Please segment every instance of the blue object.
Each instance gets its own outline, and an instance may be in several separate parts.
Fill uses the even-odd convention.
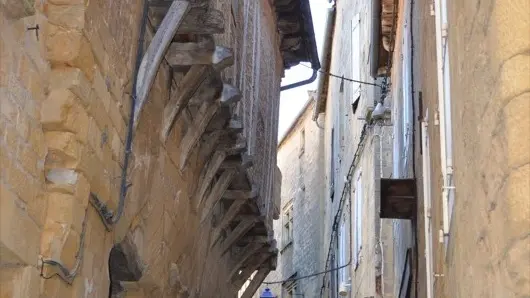
[[[275,297],[272,293],[269,288],[265,288],[265,289],[261,295],[260,298],[273,298]]]

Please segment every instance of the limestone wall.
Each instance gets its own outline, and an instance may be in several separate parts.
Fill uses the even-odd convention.
[[[0,15],[1,161],[1,264],[1,268],[2,293],[15,293],[12,297],[108,297],[110,288],[109,257],[114,244],[118,264],[124,250],[128,262],[126,294],[136,297],[160,297],[180,295],[194,297],[231,297],[235,292],[224,279],[231,266],[229,253],[222,258],[216,248],[210,249],[209,224],[200,225],[200,220],[189,204],[203,161],[191,156],[191,166],[181,172],[177,168],[183,121],[178,121],[165,145],[159,142],[162,113],[169,94],[169,67],[162,63],[136,131],[127,181],[129,186],[124,213],[119,223],[108,232],[95,209],[88,202],[91,193],[115,211],[118,203],[133,74],[142,6],[139,1],[81,0],[36,1],[35,12],[21,13],[2,1]],[[255,138],[253,148],[256,157],[255,181],[266,181],[261,188],[264,206],[270,206],[274,165],[281,65],[271,10],[267,3],[244,2],[252,6],[258,19],[243,20],[243,12],[235,20],[262,31],[251,33],[247,40],[232,31],[231,1],[216,1],[225,14],[227,32],[217,38],[220,44],[235,47],[236,52],[253,47],[257,39],[263,41],[252,55],[241,54],[236,66],[225,73],[228,78],[245,73],[247,80],[233,82],[244,91],[244,100],[240,109],[245,118],[246,134]],[[45,264],[40,278],[42,260],[55,260],[76,274],[70,285],[56,276],[57,266]],[[38,39],[35,30],[26,30],[39,24]],[[148,33],[146,44],[153,35]],[[138,270],[142,272],[141,277],[134,273]]]
[[[294,275],[298,277],[308,275],[322,270],[323,266],[322,256],[324,247],[322,243],[324,235],[323,222],[324,185],[323,172],[323,130],[314,123],[311,118],[314,107],[313,95],[310,94],[310,102],[298,119],[294,127],[284,139],[278,149],[278,166],[282,172],[281,211],[280,219],[274,222],[275,239],[279,245],[280,250],[277,269],[269,274],[264,282],[279,281],[289,279]],[[296,282],[296,294],[311,297],[320,290],[320,277],[316,276],[312,278],[306,278]],[[286,222],[285,213],[292,203],[293,208],[292,241],[285,241],[286,233],[284,226]],[[257,294],[261,293],[268,286],[274,294],[282,297],[288,295],[286,290],[281,283],[270,285],[264,284]]]

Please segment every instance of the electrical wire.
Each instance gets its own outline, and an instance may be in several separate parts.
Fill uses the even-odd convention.
[[[367,131],[368,124],[365,123],[362,129],[360,139],[351,164],[349,168],[345,185],[344,185],[339,204],[332,228],[332,232],[326,262],[326,268],[329,266],[332,254],[334,236],[337,231],[339,221],[342,214],[342,208],[346,192],[346,191],[350,192],[351,188],[351,181],[354,171],[357,167],[358,162],[362,152],[364,148]],[[326,272],[323,278],[322,286],[320,292],[321,298],[325,287],[326,276]],[[350,197],[351,200],[351,194]]]
[[[379,84],[375,83],[358,80],[353,79],[344,77],[345,76],[341,76],[319,69],[320,70],[316,70],[320,73],[331,77],[338,78],[342,80],[352,82],[357,83],[374,86],[381,88],[383,88],[383,86]],[[310,66],[300,63],[299,65],[312,69]]]
[[[390,45],[390,50],[388,56],[386,68],[387,71],[385,76],[381,85],[373,83],[364,82],[351,79],[347,79],[336,75],[331,73],[321,72],[327,75],[343,79],[349,81],[380,87],[382,92],[381,97],[381,101],[382,103],[389,89],[389,81],[392,58],[394,50],[394,36],[396,21],[396,4],[394,0],[392,16],[392,28],[390,36],[391,40]],[[366,122],[363,127],[361,138],[358,145],[356,152],[348,173],[348,182],[351,178],[350,174],[351,175],[353,171],[354,164],[358,156],[358,151],[361,146],[361,144],[364,145],[364,136],[367,125]],[[335,230],[335,223],[332,232],[332,236],[328,252],[328,259],[326,262],[326,269],[328,265],[331,253],[333,241],[333,235],[336,231]],[[321,298],[325,287],[326,276],[324,274],[322,285],[320,292]],[[340,205],[342,202],[343,198],[341,196],[341,201],[338,212],[340,212]],[[358,293],[359,287],[358,288],[354,296]],[[375,253],[372,257],[372,261],[375,256]],[[345,190],[343,189],[343,195]]]
[[[307,275],[288,279],[269,282],[263,282],[263,284],[277,284],[300,280],[317,276],[342,269],[347,267],[351,265],[352,261],[352,255],[351,248],[352,246],[350,244],[350,253],[349,260],[346,264],[330,269],[319,272],[314,273]],[[349,238],[351,242],[352,240],[352,231],[353,230],[349,229]],[[351,207],[351,193],[349,196],[349,203]],[[351,222],[351,217],[350,220]]]

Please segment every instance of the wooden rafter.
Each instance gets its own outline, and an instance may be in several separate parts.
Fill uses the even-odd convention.
[[[203,169],[201,176],[199,179],[199,188],[195,196],[196,207],[198,208],[202,202],[204,198],[206,192],[212,181],[214,177],[218,171],[226,156],[226,151],[216,151],[212,157]]]
[[[221,251],[223,255],[231,248],[233,244],[254,226],[262,217],[250,216],[251,217],[246,217],[242,219],[236,227],[228,234],[227,238],[223,241]]]
[[[240,253],[233,257],[235,261],[231,271],[228,276],[228,280],[230,280],[238,273],[240,269],[249,259],[260,251],[264,247],[264,243],[254,242],[250,242],[243,248],[242,248]],[[268,252],[268,248],[265,248],[263,252],[264,253]]]
[[[227,199],[236,200],[245,200],[252,199],[258,196],[258,187],[255,185],[253,185],[251,190],[226,190],[223,195],[223,198]]]
[[[239,289],[248,279],[252,273],[260,267],[266,267],[270,266],[271,260],[278,253],[278,249],[270,247],[263,251],[259,252],[244,265],[244,268],[241,268],[240,272],[231,277],[231,282],[234,287]]]
[[[169,48],[166,54],[166,60],[170,66],[188,66],[197,64],[202,65],[209,65],[217,63],[220,60],[233,56],[232,50],[228,48],[220,46],[216,46],[211,39],[196,43],[172,43]]]
[[[220,168],[223,169],[238,169],[236,170],[242,171],[252,166],[253,164],[253,160],[251,156],[247,154],[243,153],[239,157],[227,159],[221,166]]]
[[[234,220],[244,204],[247,202],[241,200],[239,201],[234,201],[230,206],[223,216],[219,223],[216,226],[213,232],[212,233],[212,246],[215,244],[221,235],[221,232],[227,228],[230,223]]]
[[[201,222],[204,222],[210,215],[213,208],[221,198],[223,193],[231,182],[235,174],[235,170],[225,170],[221,175],[219,179],[217,180],[210,193],[204,202],[204,206],[202,210]]]
[[[183,78],[179,85],[180,86],[179,91],[174,93],[171,97],[164,110],[163,117],[163,124],[161,134],[165,140],[174,123],[190,100],[197,91],[199,87],[211,74],[211,72],[218,72],[232,64],[233,64],[233,56],[220,56],[215,58],[211,61],[214,62],[213,66],[207,65],[193,65]],[[230,91],[234,91],[231,88]]]
[[[258,270],[258,271],[248,286],[245,290],[241,298],[251,298],[262,283],[271,270],[269,267],[263,267]]]
[[[224,19],[223,12],[212,8],[193,7],[183,21],[177,32],[179,34],[220,34],[224,32]],[[160,21],[165,13],[166,9],[162,7],[151,7],[149,14],[151,20],[156,29],[157,27],[158,29]]]
[[[189,9],[189,2],[185,1],[174,1],[165,15],[158,30],[152,40],[145,54],[142,59],[138,72],[136,84],[136,99],[134,109],[133,129],[137,127],[141,110],[147,100],[148,96],[157,72],[168,47],[184,17]]]

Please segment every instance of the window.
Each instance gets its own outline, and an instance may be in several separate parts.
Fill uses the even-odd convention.
[[[299,157],[303,155],[305,151],[305,129],[302,129],[300,133]]]
[[[354,205],[355,203],[354,214],[354,260],[355,268],[359,263],[359,256],[362,246],[362,214],[363,208],[362,204],[363,198],[362,179],[361,181],[362,176],[359,171],[355,184],[355,192],[354,199],[355,197]]]
[[[292,243],[293,239],[293,205],[294,204],[290,203],[284,207],[283,216],[283,232],[282,234],[283,238],[283,246],[284,248],[290,244]]]

